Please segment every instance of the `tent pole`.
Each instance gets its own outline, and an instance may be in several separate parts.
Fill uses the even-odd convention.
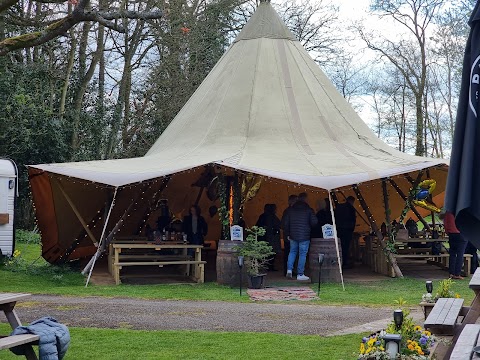
[[[358,216],[364,221],[366,225],[370,226],[369,222],[367,221],[357,209],[355,209],[357,216]],[[346,202],[347,198],[344,193],[340,190],[339,191],[343,197]],[[338,201],[337,202],[338,204]]]
[[[109,220],[112,210],[114,206],[117,193],[119,187],[115,187],[115,189],[111,204],[107,216],[105,220],[100,239],[100,243],[97,248],[97,250],[95,254],[92,258],[92,262],[85,286],[86,288],[88,285],[95,265],[96,260],[99,256],[102,250],[101,251],[102,246],[101,246],[104,239],[105,233]]]
[[[403,274],[397,264],[395,256],[390,251],[386,251],[387,249],[386,243],[380,230],[377,225],[372,213],[370,211],[357,185],[353,185],[353,189],[365,213],[370,221],[371,226],[376,235],[379,240],[382,249],[385,253],[389,262],[394,270],[396,276],[402,278],[403,278]]]
[[[159,199],[167,185],[169,181],[171,176],[167,174],[163,179],[157,191],[154,193],[153,198],[153,202],[150,203],[154,205],[148,205],[143,215],[137,228],[136,235],[140,234],[143,229],[146,225],[153,208],[158,203]]]
[[[333,229],[335,242],[337,257],[341,279],[343,291],[345,291],[345,287],[343,275],[342,265],[340,255],[338,237],[336,227],[336,223],[333,205],[333,201],[331,192],[329,191],[328,190],[330,206],[331,217],[332,215]]]
[[[81,215],[79,211],[71,199],[68,195],[59,181],[55,178],[53,178],[67,201],[74,213],[86,232],[88,234],[92,241],[95,246],[98,247],[98,243],[95,237],[88,227],[85,221]]]

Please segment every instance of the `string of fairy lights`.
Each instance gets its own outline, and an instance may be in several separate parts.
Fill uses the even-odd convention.
[[[209,166],[213,166],[216,170],[229,172],[244,176],[252,176],[260,179],[264,182],[284,186],[288,189],[292,189],[292,193],[305,192],[313,194],[325,194],[329,191],[336,196],[340,192],[344,197],[346,192],[355,193],[355,188],[363,190],[377,187],[382,188],[382,181],[393,179],[403,179],[412,187],[412,178],[409,173],[401,174],[388,177],[370,180],[364,182],[341,187],[329,190],[318,188],[311,185],[298,183],[269,176],[257,174],[237,169],[221,164],[208,164],[200,166],[150,179],[136,182],[116,187],[111,185],[64,175],[52,173],[44,171],[51,181],[54,178],[60,182],[67,182],[74,185],[80,185],[91,189],[106,190],[112,191],[117,187],[117,198],[113,199],[112,208],[115,209],[115,203],[121,196],[124,191],[135,189],[135,196],[128,201],[130,210],[137,209],[139,204],[144,204],[147,199],[147,192],[153,191],[148,199],[156,199],[153,204],[151,201],[147,206],[146,212],[138,224],[138,228],[143,228],[149,220],[151,214],[157,210],[156,207],[162,193],[167,191],[169,184],[175,177],[184,175],[197,173]],[[99,222],[105,216],[99,209],[88,222],[94,230],[97,226],[105,226]],[[127,220],[131,215],[131,210],[130,213],[124,213],[112,228],[116,230],[114,234],[120,231],[125,225]],[[30,196],[35,215],[35,223],[42,237],[42,228],[38,221],[38,213],[32,191],[32,186],[30,182]],[[85,230],[81,235],[74,238],[72,244],[77,246],[89,236]],[[374,217],[367,204],[368,211],[362,208],[361,210],[371,224],[375,221]],[[68,260],[64,257],[70,257],[75,252],[74,248],[70,253],[67,248],[57,259],[61,261]],[[438,165],[427,168],[430,170],[443,169],[445,165]],[[110,234],[104,238],[109,238],[112,234]]]

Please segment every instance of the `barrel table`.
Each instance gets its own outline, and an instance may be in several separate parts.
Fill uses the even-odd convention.
[[[224,240],[220,240],[218,244],[216,263],[217,283],[220,284],[236,287],[240,285],[240,271],[238,263],[238,257],[235,252],[235,247],[240,245],[243,243],[240,241]],[[244,268],[243,279],[244,285],[248,284],[247,283],[247,276]]]
[[[319,279],[319,254],[321,253],[325,254],[325,258],[322,267],[321,282],[340,282],[341,280],[338,260],[335,243],[335,239],[312,238],[310,243],[309,256],[309,266],[310,270],[309,275],[312,282],[316,283]],[[340,238],[339,240],[339,244],[340,260],[342,255],[340,243]]]

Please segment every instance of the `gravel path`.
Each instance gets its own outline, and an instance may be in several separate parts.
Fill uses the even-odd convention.
[[[366,331],[379,330],[378,324],[385,324],[390,320],[392,311],[388,308],[341,307],[297,304],[237,303],[206,301],[187,301],[147,300],[127,298],[83,297],[70,297],[35,295],[26,302],[20,302],[16,308],[20,318],[25,324],[42,316],[49,315],[70,326],[85,327],[143,329],[152,330],[164,330],[168,329],[226,331],[248,331],[287,334],[305,334],[328,335],[353,332],[363,329]],[[373,322],[371,327],[367,324]]]

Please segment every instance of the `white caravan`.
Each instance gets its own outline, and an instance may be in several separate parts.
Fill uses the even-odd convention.
[[[16,200],[18,193],[17,174],[18,176],[17,166],[12,160],[0,158],[0,248],[1,254],[9,256],[13,254],[15,246],[15,212],[14,212]]]

